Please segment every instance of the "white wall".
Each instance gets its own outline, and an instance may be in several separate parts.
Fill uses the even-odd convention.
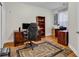
[[[77,54],[77,56],[79,56],[79,50],[78,50],[78,46],[79,46],[79,39],[78,39],[78,36],[79,36],[78,34],[76,33],[79,26],[77,26],[77,20],[79,24],[79,18],[76,18],[79,17],[79,10],[77,9],[79,7],[79,5],[77,5],[77,3],[69,3],[68,12],[69,14],[68,15],[69,15],[69,26],[68,26],[68,29],[69,29],[69,45],[70,47]],[[79,3],[78,4],[79,4]]]
[[[7,8],[6,12],[7,18],[6,17],[7,21],[7,39],[10,39],[13,34],[14,31],[19,29],[17,28],[22,26],[22,23],[27,23],[36,22],[36,16],[45,16],[45,21],[46,19],[45,23],[46,21],[45,27],[46,25],[46,36],[49,35],[51,35],[51,32],[53,21],[52,11],[51,11],[47,9],[42,8],[30,5],[21,3],[6,3],[6,10]]]
[[[4,3],[2,3],[2,11],[0,11],[0,31],[1,31],[0,33],[0,46],[2,44],[2,46],[1,47],[3,47],[3,44],[4,44],[6,38],[6,17],[5,17],[5,4]],[[1,17],[2,17],[2,22],[1,22]],[[1,16],[1,12],[2,12],[2,16]],[[2,38],[1,38],[1,35],[2,35]],[[1,26],[3,27],[1,28]],[[2,31],[1,30],[2,29]],[[1,10],[1,9],[0,9]],[[2,32],[2,33],[1,32]]]
[[[5,3],[2,3],[2,48],[3,46],[3,45],[6,39],[6,13],[5,10],[6,12]]]

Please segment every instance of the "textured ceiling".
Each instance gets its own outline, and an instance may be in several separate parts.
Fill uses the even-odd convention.
[[[50,9],[51,10],[61,8],[65,7],[63,8],[67,7],[68,3],[66,2],[25,2],[25,4],[28,4],[40,7]]]

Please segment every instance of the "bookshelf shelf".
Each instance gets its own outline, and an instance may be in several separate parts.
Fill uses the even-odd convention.
[[[36,21],[39,27],[40,35],[41,37],[45,37],[45,17],[41,16],[37,16],[36,19]]]

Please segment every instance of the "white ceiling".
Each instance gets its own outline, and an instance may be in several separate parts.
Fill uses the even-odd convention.
[[[25,2],[25,4],[28,4],[40,7],[50,9],[51,10],[60,8],[67,7],[68,3],[66,2]]]

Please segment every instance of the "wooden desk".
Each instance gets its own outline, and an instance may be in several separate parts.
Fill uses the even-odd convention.
[[[14,32],[14,45],[16,46],[24,44],[25,40],[24,39],[23,32]]]
[[[66,46],[68,45],[68,31],[64,30],[59,30],[58,33],[58,43],[59,43]]]
[[[21,32],[15,31],[14,34],[14,46],[18,46],[24,44],[24,42],[29,41],[26,37],[25,39],[23,32]],[[41,40],[41,38],[39,34],[36,39],[32,41],[37,41]]]

